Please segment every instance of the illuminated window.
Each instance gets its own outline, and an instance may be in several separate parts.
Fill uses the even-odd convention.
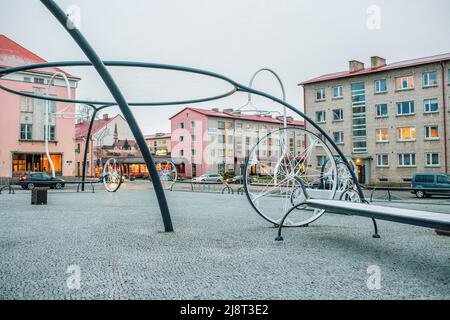
[[[438,126],[436,125],[432,125],[428,126],[425,126],[425,139],[428,140],[439,140],[439,133]]]
[[[404,127],[402,128],[398,128],[397,131],[397,139],[400,141],[414,141],[416,138],[416,128],[414,127]]]
[[[407,77],[402,77],[396,78],[396,89],[399,90],[405,90],[414,89],[414,76],[405,76]]]
[[[379,128],[381,129],[376,129],[376,141],[379,142],[388,142],[389,140],[389,129],[387,128]]]

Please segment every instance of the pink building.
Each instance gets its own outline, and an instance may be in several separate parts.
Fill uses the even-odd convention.
[[[44,139],[44,132],[46,101],[19,96],[0,90],[0,177],[12,177],[31,171],[41,171],[52,172],[45,152]],[[52,117],[50,121],[49,147],[51,156],[57,175],[68,176],[75,176],[75,122],[73,118],[64,119]],[[56,68],[48,68],[24,72],[17,72],[0,78],[0,85],[19,91],[37,94],[42,94],[46,93],[49,81],[53,74],[57,72],[62,72],[68,77],[71,89],[71,97],[75,99],[77,83],[80,79]],[[4,35],[0,35],[0,68],[13,67],[46,61],[18,44]],[[63,77],[57,76],[53,82],[49,94],[58,97],[67,98],[67,89]],[[51,113],[65,110],[69,113],[75,113],[74,105],[50,102],[49,107]]]
[[[233,114],[233,109],[225,109],[221,112],[217,109],[208,110],[188,107],[171,117],[171,135],[172,159],[177,165],[180,176],[193,177],[206,173],[234,172],[239,175],[245,171],[245,159],[248,152],[258,141],[268,133],[283,126],[283,121],[279,117],[246,115]],[[294,126],[303,127],[305,122],[293,120],[292,117],[288,117],[288,126]]]

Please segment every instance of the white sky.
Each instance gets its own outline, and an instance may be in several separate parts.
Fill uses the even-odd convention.
[[[450,1],[446,0],[342,0],[338,1],[326,0],[141,0],[56,0],[64,8],[74,4],[81,8],[81,31],[104,60],[130,60],[185,65],[221,73],[243,84],[247,84],[252,74],[261,67],[273,68],[281,77],[286,88],[288,102],[301,109],[303,100],[297,83],[327,73],[345,70],[349,59],[356,59],[369,64],[370,56],[377,55],[384,57],[390,62],[450,52],[449,28]],[[0,0],[0,32],[49,61],[72,60],[87,60],[74,42],[38,0]],[[147,101],[190,98],[217,94],[229,88],[220,82],[166,72],[153,72],[132,69],[113,72],[129,101]],[[168,118],[184,106],[167,107],[133,107],[144,134],[171,130]],[[78,98],[108,99],[109,95],[99,78],[88,68],[65,68],[70,72],[82,78],[78,92]],[[245,103],[246,96],[238,96],[197,106],[204,108],[221,107],[237,108]],[[262,74],[255,82],[255,87],[279,96],[280,90],[273,77]],[[373,5],[378,6],[381,11],[380,29],[368,29],[367,22],[370,17],[366,10]],[[273,105],[262,100],[254,99],[261,108],[274,109]],[[107,112],[117,113],[116,109]]]

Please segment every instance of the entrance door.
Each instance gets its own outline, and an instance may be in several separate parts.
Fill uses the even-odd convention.
[[[197,175],[196,168],[196,164],[192,164],[192,177],[196,177]]]
[[[365,165],[357,165],[357,171],[358,179],[359,183],[364,184],[366,183],[366,172]]]

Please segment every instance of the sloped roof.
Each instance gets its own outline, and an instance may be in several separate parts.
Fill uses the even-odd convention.
[[[171,133],[157,133],[155,134],[145,135],[145,138],[146,140],[151,139],[170,139],[171,137]]]
[[[47,61],[17,43],[4,35],[0,34],[0,68],[4,68],[17,67],[25,65],[39,63],[43,63],[47,62]],[[74,76],[58,68],[41,68],[43,69],[34,70],[32,71],[36,73],[47,74],[53,74],[56,72],[60,72],[73,79],[80,80],[80,78]]]
[[[226,113],[224,112],[205,109],[194,108],[190,107],[187,107],[182,110],[168,119],[170,120],[179,114],[183,112],[188,109],[206,116],[211,117],[215,117],[241,120],[270,123],[279,124],[283,122],[275,118],[269,116],[247,115],[242,115]],[[294,120],[286,122],[290,125],[297,126],[304,126],[304,121]]]
[[[89,121],[85,121],[75,125],[75,138],[77,139],[81,139],[86,137],[88,131],[89,125]],[[94,134],[114,119],[115,118],[109,118],[107,119],[102,119],[96,120],[94,121],[91,133],[92,135]]]
[[[299,85],[304,85],[317,83],[326,81],[339,79],[352,77],[362,75],[393,70],[411,67],[441,62],[446,61],[450,61],[450,53],[443,54],[421,58],[403,61],[385,65],[380,67],[372,68],[372,67],[363,69],[355,72],[345,71],[327,74],[305,81],[300,83]]]

